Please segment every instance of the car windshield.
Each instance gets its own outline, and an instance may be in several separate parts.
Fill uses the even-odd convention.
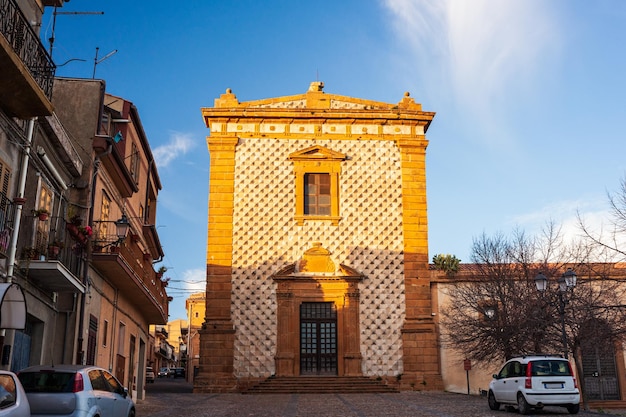
[[[570,368],[566,361],[544,360],[538,360],[532,362],[531,370],[532,376],[571,376]]]
[[[72,392],[75,373],[61,372],[23,372],[18,375],[18,377],[27,393],[32,392],[54,393],[59,392]]]

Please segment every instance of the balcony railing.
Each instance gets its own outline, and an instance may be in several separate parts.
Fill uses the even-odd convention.
[[[11,235],[13,230],[13,212],[14,206],[4,193],[0,193],[0,257],[6,257]]]
[[[0,0],[0,31],[4,36],[27,68],[37,83],[49,99],[51,99],[52,93],[53,81],[56,67],[47,51],[42,44],[38,36],[31,27],[29,22],[17,4],[15,0]]]

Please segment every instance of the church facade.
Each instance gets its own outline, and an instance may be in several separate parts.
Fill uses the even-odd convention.
[[[207,258],[206,315],[200,334],[199,371],[194,381],[194,392],[236,392],[270,376],[367,376],[395,382],[402,389],[443,389],[429,270],[425,159],[428,142],[425,135],[435,113],[427,112],[407,94],[394,104],[325,93],[321,82],[313,82],[305,94],[242,102],[228,89],[212,106],[201,110],[210,135],[206,138],[210,155],[209,207]]]

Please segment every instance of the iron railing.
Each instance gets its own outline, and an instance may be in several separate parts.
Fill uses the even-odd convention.
[[[35,243],[33,247],[22,247],[21,259],[46,260],[60,261],[75,277],[80,277],[84,260],[85,245],[73,237],[69,232],[67,228],[68,223],[63,218],[50,216],[46,221],[50,223],[50,230],[35,230]]]
[[[13,214],[14,206],[10,199],[3,193],[0,192],[0,255],[6,255],[9,245],[10,238],[12,234],[13,228]]]
[[[0,31],[25,65],[37,83],[49,99],[51,99],[53,83],[56,67],[47,51],[41,42],[39,37],[31,27],[29,22],[19,7],[15,0],[0,0]]]

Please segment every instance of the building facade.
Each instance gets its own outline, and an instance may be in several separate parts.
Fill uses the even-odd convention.
[[[102,80],[56,79],[54,101],[60,103],[56,111],[73,138],[78,142],[77,148],[86,152],[84,159],[88,168],[73,190],[76,194],[69,200],[65,217],[67,234],[75,241],[89,225],[88,237],[82,248],[88,267],[82,270],[81,278],[86,291],[77,308],[77,344],[75,350],[77,363],[92,363],[111,370],[120,381],[132,391],[135,398],[143,398],[146,365],[148,359],[149,324],[165,324],[168,316],[168,299],[165,282],[159,278],[153,264],[161,260],[164,256],[156,229],[156,201],[161,185],[149,144],[136,107],[128,100],[106,93],[105,84]]]
[[[62,7],[65,1],[0,0],[0,122],[0,290],[2,294],[0,321],[1,367],[15,371],[31,365],[58,363],[94,364],[112,371],[137,399],[143,398],[146,363],[150,355],[149,323],[166,323],[169,297],[152,264],[162,260],[163,253],[155,226],[157,196],[161,186],[148,141],[135,106],[127,100],[107,94],[104,81],[54,78],[55,65],[39,38],[38,30],[46,6]]]
[[[185,354],[186,358],[187,380],[193,382],[195,375],[199,372],[200,352],[200,336],[199,331],[201,330],[206,309],[206,294],[204,292],[191,294],[187,299],[185,304],[188,318],[188,328],[185,336],[186,340],[186,350]]]
[[[562,296],[570,299],[563,307],[564,320],[569,348],[569,358],[575,371],[578,384],[584,395],[584,401],[595,409],[623,408],[626,403],[626,353],[622,342],[611,343],[600,339],[597,334],[586,334],[584,329],[603,328],[605,320],[614,320],[618,316],[608,310],[623,310],[626,306],[623,299],[615,298],[624,294],[618,287],[624,281],[626,265],[622,263],[590,263],[582,262],[571,266],[578,276],[578,286]],[[499,371],[504,362],[479,363],[467,361],[467,352],[445,341],[445,335],[454,332],[456,328],[446,328],[444,321],[440,320],[443,312],[455,302],[453,295],[457,286],[490,287],[489,280],[485,283],[484,269],[475,264],[462,264],[457,272],[451,275],[433,268],[431,282],[435,311],[435,318],[442,342],[440,352],[442,375],[446,391],[459,393],[486,394],[493,374]],[[500,314],[507,315],[506,308],[493,302],[486,293],[478,291],[474,294],[484,302],[473,311],[477,321],[483,321],[486,328],[496,325]],[[534,278],[538,272],[550,270],[549,279],[555,286],[558,277],[567,269],[562,265],[550,265],[543,264],[530,267],[537,270],[529,275]],[[543,300],[543,308],[555,305],[551,301]],[[593,314],[583,313],[591,305]],[[528,349],[532,349],[533,341],[527,340]],[[560,335],[558,326],[550,329]],[[527,290],[536,292],[532,284]],[[490,316],[486,307],[493,309]],[[573,345],[576,345],[576,352],[572,353]],[[563,354],[560,352],[547,352],[542,353]],[[541,295],[537,292],[536,297],[540,299]],[[519,281],[523,279],[520,271]]]
[[[214,107],[201,109],[210,134],[207,141],[211,158],[209,193],[206,311],[200,335],[200,371],[193,384],[196,392],[233,391],[270,376],[329,375],[378,377],[399,382],[403,387],[420,386],[434,390],[442,387],[435,326],[433,322],[428,264],[425,159],[427,142],[425,135],[435,113],[425,112],[407,93],[396,105],[325,93],[321,82],[314,82],[305,94],[240,103],[230,89],[215,101]]]

